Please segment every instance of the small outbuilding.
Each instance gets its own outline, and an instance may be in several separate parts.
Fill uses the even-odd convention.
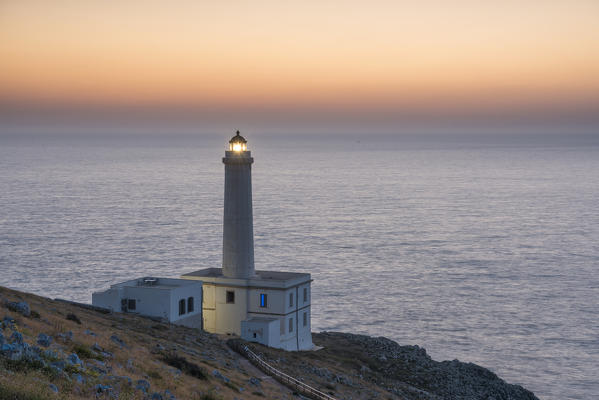
[[[108,290],[92,293],[92,305],[105,308],[116,312],[133,313],[145,316],[159,318],[171,323],[202,329],[202,305],[203,293],[202,282],[195,280],[149,277],[145,277],[112,285]]]

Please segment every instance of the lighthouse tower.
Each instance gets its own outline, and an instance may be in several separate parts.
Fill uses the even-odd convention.
[[[225,152],[225,156],[222,160],[225,166],[224,214],[223,223],[223,257],[222,266],[223,276],[230,278],[247,279],[254,276],[254,254],[251,175],[251,167],[253,160],[251,153],[247,148],[247,140],[237,131],[235,136],[229,142],[229,150]]]
[[[185,274],[181,278],[202,281],[202,325],[205,330],[212,333],[237,335],[248,341],[258,342],[268,346],[290,350],[307,350],[313,347],[311,335],[311,274],[302,272],[255,270],[254,261],[251,168],[253,158],[247,148],[247,141],[238,132],[229,142],[229,146],[222,161],[225,166],[224,212],[223,225],[223,249],[222,268],[205,268]]]

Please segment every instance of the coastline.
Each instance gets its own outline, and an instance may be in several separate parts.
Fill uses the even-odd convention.
[[[2,345],[6,345],[0,355],[0,389],[2,394],[25,399],[49,398],[79,399],[96,396],[129,399],[252,399],[256,398],[285,399],[297,398],[290,389],[286,388],[254,368],[242,357],[230,349],[226,343],[230,337],[214,335],[202,331],[159,322],[131,314],[106,314],[72,304],[0,287],[0,303],[2,307]],[[423,348],[416,346],[402,346],[386,338],[335,332],[313,333],[314,344],[324,347],[319,351],[291,352],[269,348],[253,343],[245,343],[266,361],[297,379],[339,399],[366,399],[379,398],[402,399],[538,399],[533,393],[517,385],[510,385],[486,368],[457,360],[437,362],[431,359]],[[27,304],[27,310],[16,308],[14,304]]]

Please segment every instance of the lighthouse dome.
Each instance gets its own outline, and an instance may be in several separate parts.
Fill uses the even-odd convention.
[[[247,149],[247,141],[242,135],[241,137],[240,133],[238,129],[235,136],[229,141],[229,150],[234,151],[246,151]]]

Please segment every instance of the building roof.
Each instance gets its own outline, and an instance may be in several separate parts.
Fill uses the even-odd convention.
[[[286,281],[298,278],[308,277],[309,278],[311,274],[305,273],[301,273],[281,271],[276,271],[256,270],[255,272],[256,276],[249,279],[256,280],[265,280],[282,281]],[[203,277],[226,278],[222,273],[222,268],[209,268],[195,271],[182,275],[183,277],[187,276],[194,277]]]
[[[123,282],[111,285],[111,288],[120,287],[141,287],[145,288],[168,289],[174,289],[180,287],[199,283],[196,281],[192,281],[184,279],[170,278],[146,277],[139,278]]]
[[[236,135],[228,142],[231,143],[247,143],[247,141],[242,135],[241,137],[240,133],[238,129],[236,132]]]

